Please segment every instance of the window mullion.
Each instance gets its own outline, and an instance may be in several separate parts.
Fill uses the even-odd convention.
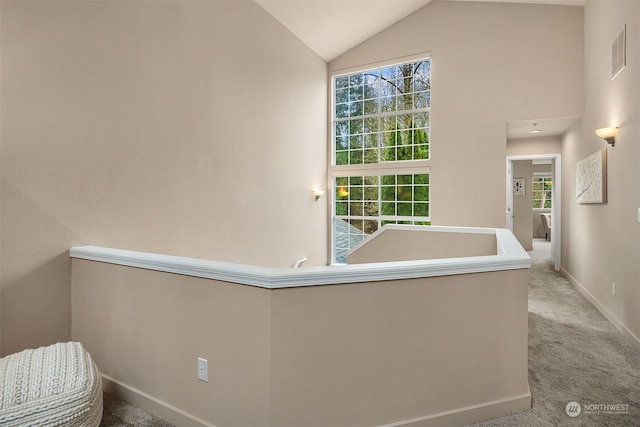
[[[334,121],[339,123],[340,122],[348,122],[354,120],[360,120],[377,116],[379,119],[413,114],[422,113],[429,113],[431,108],[421,108],[417,109],[402,110],[387,112],[380,112],[375,115],[368,115],[364,114],[355,116],[341,117],[336,117],[334,112]],[[380,109],[380,106],[377,107]]]

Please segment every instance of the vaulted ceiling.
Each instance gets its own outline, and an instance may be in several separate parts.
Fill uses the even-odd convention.
[[[433,1],[459,1],[482,2],[488,0],[255,0],[259,4],[322,58],[329,62],[359,44]],[[507,130],[507,138],[523,138],[560,135],[578,119],[574,117],[564,118],[537,118],[530,120],[508,123]],[[513,3],[527,3],[557,5],[584,6],[588,0],[491,0],[492,2]],[[534,122],[541,133],[530,133]],[[358,21],[354,20],[352,16],[359,16]]]
[[[262,7],[279,21],[310,48],[326,61],[330,61],[369,38],[433,1],[473,1],[480,2],[485,0],[256,0]],[[587,0],[491,0],[495,2],[526,3],[584,6]],[[352,20],[354,15],[360,18],[356,21]]]

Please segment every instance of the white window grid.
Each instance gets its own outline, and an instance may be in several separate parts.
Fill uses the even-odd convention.
[[[552,196],[553,192],[553,181],[551,175],[547,176],[538,176],[532,178],[532,203],[539,199],[540,201],[538,206],[534,205],[534,209],[550,209],[553,205],[553,200]],[[549,207],[544,207],[547,201],[549,202]],[[551,188],[545,189],[547,185]]]
[[[428,225],[430,221],[429,211],[430,203],[429,190],[430,186],[429,174],[425,173],[418,174],[372,175],[344,177],[339,176],[334,178],[334,192],[335,196],[334,207],[334,263],[346,263],[346,256],[351,247],[357,244],[386,224],[407,224]],[[389,212],[389,207],[393,208],[393,213]]]
[[[333,165],[348,165],[397,161],[397,152],[400,146],[404,150],[411,149],[411,155],[404,153],[405,160],[425,160],[429,158],[429,150],[430,128],[429,123],[431,87],[430,78],[430,59],[423,60],[334,78],[334,102],[333,115],[334,123],[333,136],[334,140]],[[413,90],[403,93],[399,92],[405,88],[404,79],[399,70],[401,66],[423,64],[427,72],[424,80],[412,80]],[[395,153],[391,160],[385,159],[383,153],[388,154],[391,150]],[[389,144],[389,139],[394,139],[394,144]],[[390,121],[395,122],[395,128],[391,126]],[[388,131],[382,129],[394,129]]]
[[[391,202],[382,199],[382,176],[415,174],[427,176],[427,192],[429,187],[430,117],[430,58],[424,58],[394,66],[341,76],[334,78],[333,141],[331,174],[334,179],[333,216],[333,263],[346,262],[346,256],[350,249],[386,223],[430,225],[430,204],[429,197],[424,201],[395,200],[395,215],[381,215],[382,203]],[[353,176],[368,177],[377,177],[379,182],[378,199],[364,197],[355,203],[361,203],[362,214],[365,209],[365,203],[378,203],[379,215],[358,214],[349,210],[343,215],[336,213],[336,203],[345,202],[339,199],[336,179]],[[427,71],[425,80],[406,93],[390,90],[389,85],[381,85],[380,73],[397,71],[396,78],[401,74],[399,67],[409,64],[426,63]],[[378,81],[373,95],[367,95],[364,84],[359,84],[355,80],[376,77]],[[411,206],[410,215],[398,215],[398,209],[404,203]],[[427,215],[416,215],[415,205],[424,204],[420,212]],[[349,83],[341,86],[338,81],[340,77]],[[413,187],[423,186],[412,184],[411,194],[415,194]],[[335,160],[342,154],[341,163]],[[403,153],[398,160],[400,149]],[[384,75],[387,80],[392,76]],[[339,98],[341,89],[343,98]],[[396,79],[396,84],[403,83]],[[398,111],[398,104],[403,107]],[[388,144],[392,138],[394,143]]]

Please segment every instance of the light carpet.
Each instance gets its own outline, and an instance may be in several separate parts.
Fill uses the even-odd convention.
[[[152,415],[146,411],[136,407],[111,393],[104,392],[103,405],[104,409],[103,416],[100,427],[175,427],[174,425],[167,422]]]
[[[534,251],[528,253],[532,258],[529,287],[529,381],[533,402],[531,410],[512,415],[474,424],[473,427],[526,426],[574,426],[578,425],[607,427],[640,426],[640,354],[622,334],[576,289],[560,274],[553,270],[549,243],[542,240],[534,240]],[[570,417],[566,411],[570,401],[580,404],[580,413],[575,417]]]
[[[640,354],[601,314],[592,304],[563,277],[553,270],[548,241],[535,240],[530,273],[529,292],[529,381],[533,402],[531,410],[474,424],[473,427],[516,427],[576,426],[615,427],[640,426]],[[106,392],[104,400],[104,414],[101,427],[171,427],[172,425]],[[575,418],[567,415],[566,408],[571,401],[580,404],[580,413]]]

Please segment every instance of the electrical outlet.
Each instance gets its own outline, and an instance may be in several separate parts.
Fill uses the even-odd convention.
[[[198,380],[205,381],[203,382],[208,382],[208,363],[207,359],[202,358],[198,357]]]
[[[614,283],[612,283],[612,295],[615,296],[616,294],[616,284]]]
[[[640,223],[640,208],[638,208],[638,223]]]

